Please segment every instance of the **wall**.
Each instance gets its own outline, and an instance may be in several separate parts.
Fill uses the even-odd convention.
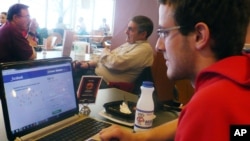
[[[248,44],[250,44],[250,23],[249,23],[247,31],[246,41],[244,41]]]
[[[143,15],[151,18],[151,19],[154,23],[154,31],[150,37],[149,36],[149,41],[152,46],[154,47],[157,39],[156,29],[158,26],[158,7],[157,0],[116,0],[114,24],[114,30],[113,35],[112,44],[111,48],[114,48],[125,42],[126,36],[125,31],[127,27],[128,23],[133,16],[139,15]]]
[[[175,82],[175,85],[178,92],[179,93],[178,100],[185,105],[186,104],[187,104],[189,100],[190,100],[194,93],[194,88],[192,86],[190,81],[188,80],[179,80]]]

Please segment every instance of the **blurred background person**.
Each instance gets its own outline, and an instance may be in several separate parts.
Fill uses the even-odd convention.
[[[29,43],[27,39],[32,34],[26,34],[24,37],[23,33],[27,30],[30,25],[31,20],[30,19],[29,11],[28,10],[28,6],[23,4],[18,3],[13,5],[9,8],[7,16],[7,20],[8,20],[2,28],[0,28],[0,62],[21,61],[25,60],[34,59],[36,58],[36,53],[34,49]]]
[[[76,27],[76,31],[78,35],[88,35],[88,32],[86,30],[86,26],[84,22],[84,18],[82,17],[81,16],[78,20],[78,23]]]
[[[27,25],[27,28],[24,32],[23,30],[23,35],[25,36],[28,41],[30,45],[30,46],[35,47],[37,47],[38,43],[38,37],[37,30],[39,27],[39,26],[35,18],[33,18],[33,20],[32,18],[28,27]]]
[[[64,30],[68,29],[67,28],[65,24],[64,25],[63,17],[59,17],[58,20],[58,21],[55,28],[53,30],[53,34],[56,34],[57,38],[63,39],[64,34]],[[58,43],[56,44],[61,45],[62,44],[62,40],[56,42]]]
[[[57,24],[56,25],[56,29],[66,29],[66,26],[63,22],[63,17],[59,17],[58,20]]]
[[[7,12],[1,12],[0,19],[0,27],[4,25],[7,21]]]
[[[103,17],[102,22],[101,26],[100,24],[99,30],[101,30],[102,31],[104,35],[108,35],[110,31],[110,26],[105,22],[107,22],[105,17],[104,19]]]

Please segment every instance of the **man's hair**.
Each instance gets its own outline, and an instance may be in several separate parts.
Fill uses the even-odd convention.
[[[209,28],[212,40],[211,47],[217,58],[220,59],[228,56],[237,55],[241,54],[245,41],[246,34],[246,30],[249,23],[250,13],[250,0],[205,0],[207,1],[201,0],[159,0],[159,4],[166,4],[172,7],[174,11],[174,15],[173,17],[177,25],[183,26],[179,31],[184,35],[186,35],[193,31],[194,31],[194,27],[198,22],[202,22],[206,23]]]
[[[18,4],[20,3],[16,4],[15,4],[10,7],[7,13],[9,13],[7,15],[7,19],[8,21],[12,21],[13,20],[13,16],[16,15],[20,14],[22,9],[28,9],[28,6],[23,4]]]
[[[147,32],[146,38],[147,38],[152,34],[153,28],[153,23],[151,19],[145,16],[138,15],[140,16],[136,16],[131,19],[131,21],[132,21],[137,24],[138,28],[138,32],[141,33],[145,31]]]
[[[7,12],[1,12],[1,14],[3,14],[7,16]]]

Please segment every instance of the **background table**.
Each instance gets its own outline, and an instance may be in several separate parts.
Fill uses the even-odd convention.
[[[62,49],[61,47],[57,47],[57,48],[50,50],[37,52],[37,58],[35,59],[44,59],[51,58],[62,57]],[[89,61],[100,55],[102,51],[102,49],[98,49],[97,48],[96,53],[87,53],[83,55],[75,55],[75,54],[74,50],[71,50],[70,57],[73,59],[71,60],[85,61]]]
[[[110,35],[105,36],[103,35],[75,35],[75,38],[78,40],[82,40],[83,39],[87,40],[92,39],[98,39],[102,41],[105,37],[107,41],[108,40],[112,39],[112,36]]]

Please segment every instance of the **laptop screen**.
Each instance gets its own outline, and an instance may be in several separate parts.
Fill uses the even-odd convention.
[[[62,120],[78,113],[78,106],[74,86],[71,59],[67,57],[63,57],[61,58],[47,59],[23,62],[2,64],[2,77],[3,97],[2,95],[3,103],[3,108],[5,120],[6,128],[7,135],[11,137],[21,136],[46,126]]]

